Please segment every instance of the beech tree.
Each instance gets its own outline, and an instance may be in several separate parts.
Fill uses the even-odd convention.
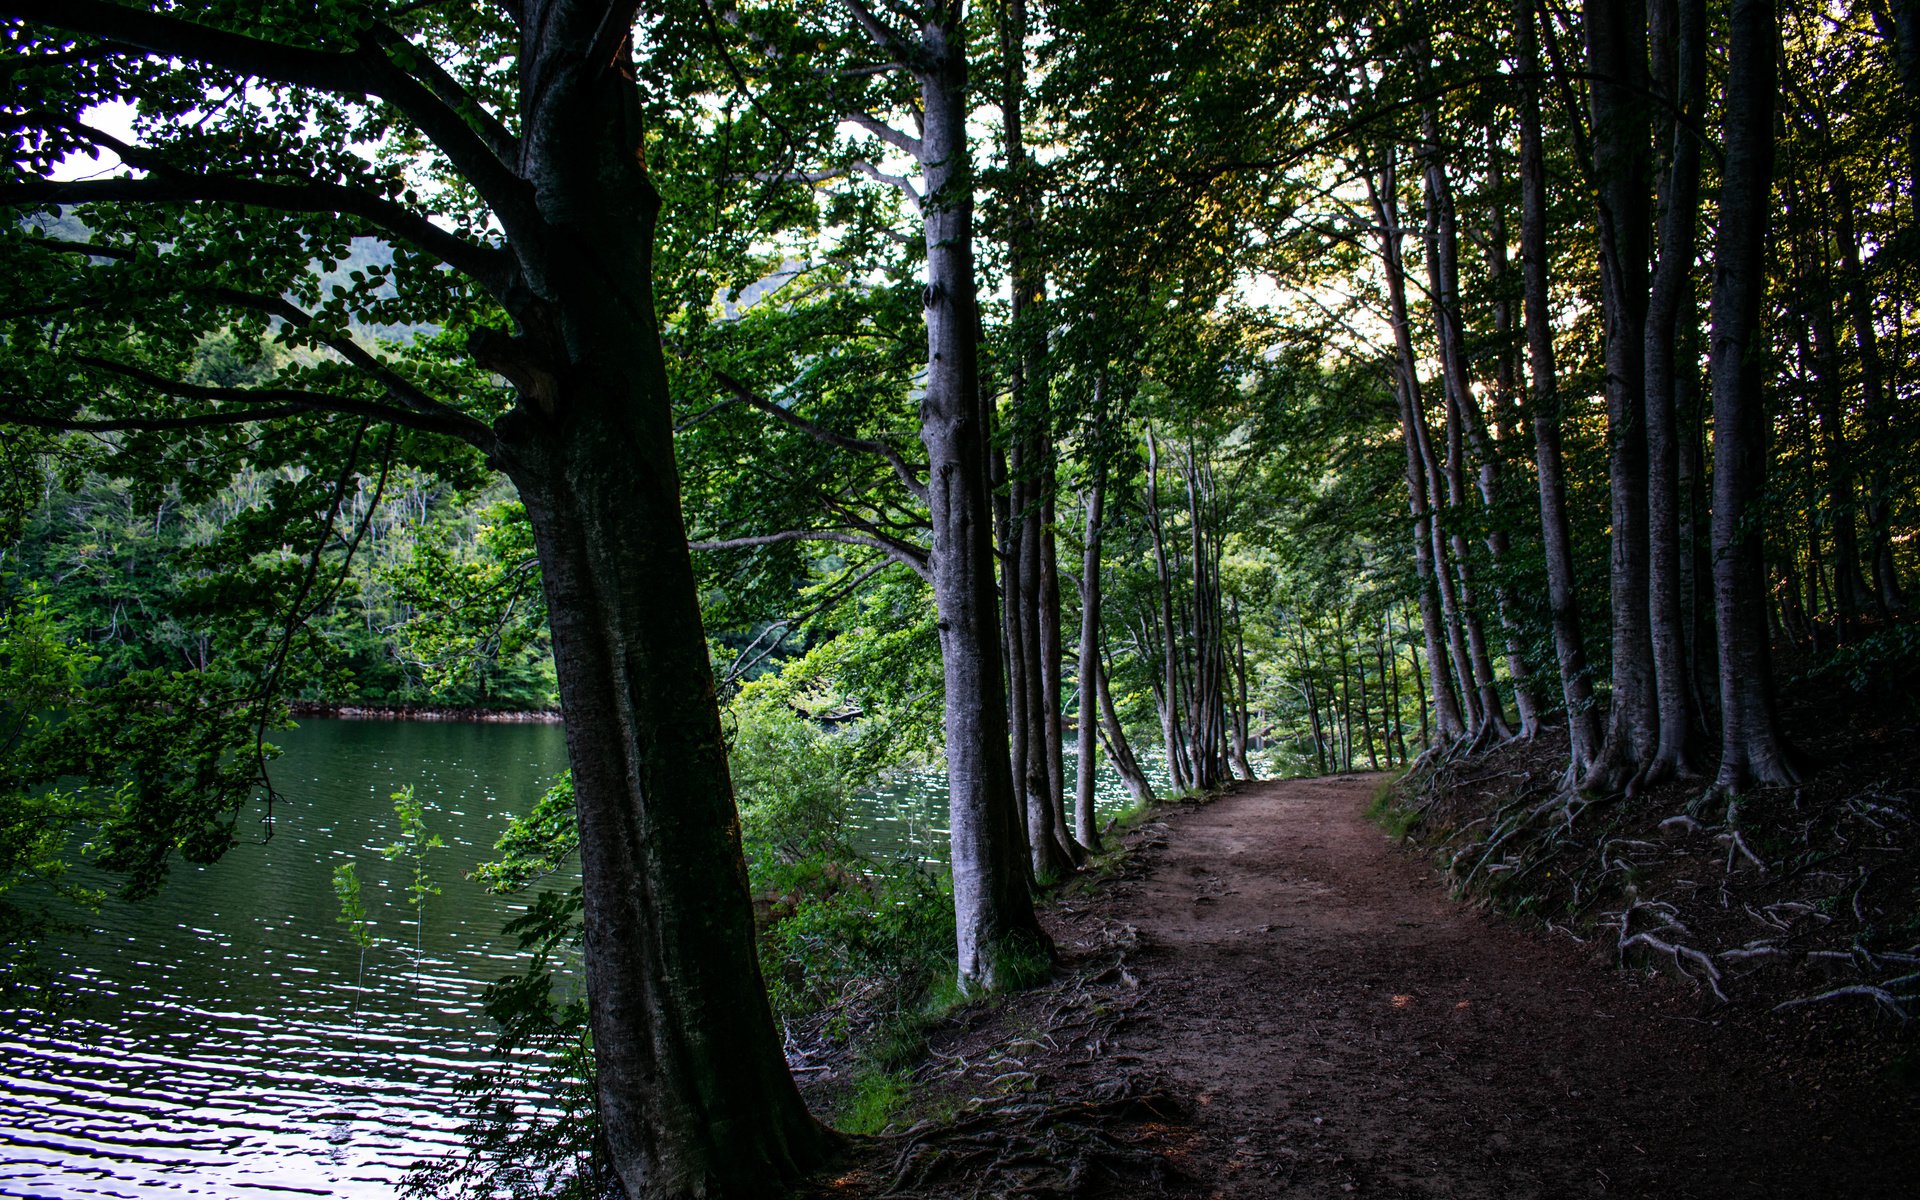
[[[36,275],[51,303],[10,324],[2,421],[57,429],[194,435],[241,426],[274,438],[274,423],[305,415],[456,439],[476,449],[518,486],[541,561],[580,829],[588,974],[602,1135],[612,1170],[631,1197],[763,1195],[820,1160],[829,1142],[794,1090],[759,977],[738,828],[681,513],[665,362],[655,315],[654,246],[661,201],[649,168],[649,71],[666,67],[635,48],[638,5],[551,0],[443,14],[428,6],[232,9],[31,1],[1,5],[13,51],[4,121],[10,159],[0,203],[20,217],[4,234],[13,261]],[[195,337],[229,322],[273,330],[318,352],[318,363],[251,388],[191,385],[172,371]],[[444,324],[443,344],[465,335],[466,360],[371,350],[351,335],[350,318],[382,311]],[[395,268],[324,297],[307,281],[312,260],[337,257],[353,236],[393,243]],[[59,166],[73,152],[117,157],[119,168],[73,180]],[[133,138],[119,138],[99,122],[101,105],[132,105]],[[71,210],[85,226],[84,241],[44,233],[45,219]],[[656,17],[646,42],[674,40]]]

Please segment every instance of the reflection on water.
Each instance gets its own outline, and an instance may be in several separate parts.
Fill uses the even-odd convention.
[[[277,1196],[390,1196],[412,1164],[456,1148],[461,1120],[454,1087],[486,1060],[492,1030],[479,1004],[483,985],[516,969],[523,957],[498,929],[522,904],[487,894],[461,877],[564,766],[563,733],[557,726],[310,721],[289,736],[274,775],[283,795],[273,838],[239,846],[212,867],[178,866],[163,895],[143,905],[109,904],[98,935],[61,948],[58,967],[83,1000],[56,1018],[35,1012],[0,1013],[0,1197]],[[879,859],[946,859],[945,776],[925,771],[901,774],[857,800],[859,847]],[[421,927],[406,899],[407,868],[379,855],[399,835],[389,795],[406,783],[428,804],[427,822],[447,843],[429,862],[441,894],[429,897]],[[362,959],[337,915],[332,869],[354,861],[377,944]],[[1102,808],[1125,806],[1117,779],[1102,780]]]

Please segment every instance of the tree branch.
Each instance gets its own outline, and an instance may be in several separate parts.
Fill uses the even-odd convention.
[[[10,425],[64,432],[104,433],[109,432],[161,432],[229,426],[327,411],[317,404],[285,404],[258,408],[230,410],[170,418],[85,419],[57,417],[23,410],[21,406],[34,405],[35,399],[18,393],[0,393],[0,425]]]
[[[874,454],[888,462],[909,492],[924,503],[928,502],[927,488],[912,465],[898,451],[882,442],[852,437],[825,428],[757,394],[726,372],[714,370],[713,378],[744,403],[799,429],[820,441],[845,449]]]
[[[891,559],[908,567],[923,579],[931,581],[931,575],[925,554],[916,549],[895,541],[837,530],[786,530],[775,533],[714,541],[690,542],[689,549],[695,551],[719,551],[750,548],[801,541],[824,541],[864,546],[881,551]]]
[[[352,52],[322,51],[284,45],[145,10],[99,0],[0,0],[0,14],[69,32],[99,37],[161,56],[184,59],[260,79],[351,96],[374,97],[390,103],[413,122],[478,190],[512,233],[532,211],[531,190],[490,144],[506,133],[437,63],[426,68],[426,84],[391,59],[379,42],[404,43],[392,30],[374,28]],[[425,63],[429,56],[409,43],[408,55]]]
[[[910,44],[880,20],[871,8],[862,0],[840,0],[841,5],[879,49],[893,58],[905,61],[910,58]]]
[[[503,251],[467,241],[401,205],[363,191],[341,185],[317,183],[287,184],[216,177],[113,178],[75,181],[29,180],[0,185],[0,207],[123,201],[154,204],[233,203],[280,211],[314,213],[342,213],[363,219],[465,273],[498,296],[506,290],[510,258]]]
[[[444,415],[418,412],[356,397],[291,388],[229,388],[200,385],[170,379],[140,367],[91,356],[75,356],[75,363],[129,379],[170,396],[216,403],[240,403],[252,406],[244,414],[212,413],[176,418],[110,418],[100,422],[58,417],[42,412],[19,411],[24,406],[37,406],[35,398],[12,393],[3,394],[5,403],[12,411],[0,413],[0,421],[46,428],[105,431],[110,427],[133,429],[161,429],[233,424],[302,412],[332,412],[358,416],[428,432],[464,438],[468,432],[462,425]]]
[[[855,110],[842,115],[842,120],[856,125],[918,160],[922,152],[921,140],[863,111]]]
[[[862,159],[852,164],[855,170],[875,180],[895,187],[902,195],[911,210],[918,215],[922,210],[923,200],[909,178],[883,172],[873,164]]]

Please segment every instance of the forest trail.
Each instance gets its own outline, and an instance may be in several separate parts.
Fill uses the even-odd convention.
[[[1215,801],[1168,813],[1135,873],[1060,916],[1063,944],[1090,922],[1137,929],[1138,943],[1126,960],[1142,999],[1096,1059],[1064,1054],[1045,1064],[1047,1076],[1068,1087],[1131,1070],[1192,1105],[1191,1125],[1169,1155],[1207,1196],[1550,1197],[1604,1195],[1679,1197],[1915,1196],[1917,1150],[1910,1102],[1857,1086],[1795,1084],[1795,1061],[1717,1023],[1683,987],[1611,969],[1569,939],[1532,933],[1449,900],[1430,870],[1362,817],[1381,777],[1345,777],[1246,785]]]

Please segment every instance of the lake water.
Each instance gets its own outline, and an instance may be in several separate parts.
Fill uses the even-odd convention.
[[[282,794],[273,837],[240,845],[211,867],[178,866],[162,895],[142,905],[109,902],[94,935],[48,949],[78,1002],[58,1015],[0,1011],[0,1197],[389,1197],[414,1163],[458,1150],[462,1119],[456,1085],[487,1062],[492,1029],[480,1005],[482,988],[524,961],[499,926],[525,902],[489,895],[462,877],[564,767],[563,732],[553,725],[315,721],[287,735],[273,775]],[[902,775],[856,799],[858,840],[870,854],[938,859],[945,856],[944,776]],[[406,899],[407,870],[379,853],[399,836],[389,794],[409,783],[430,807],[425,819],[447,844],[429,857],[439,895],[428,898],[422,924]],[[338,917],[332,870],[351,860],[357,868],[377,945],[362,958]],[[1127,803],[1116,778],[1104,778],[1101,805],[1115,811]]]

